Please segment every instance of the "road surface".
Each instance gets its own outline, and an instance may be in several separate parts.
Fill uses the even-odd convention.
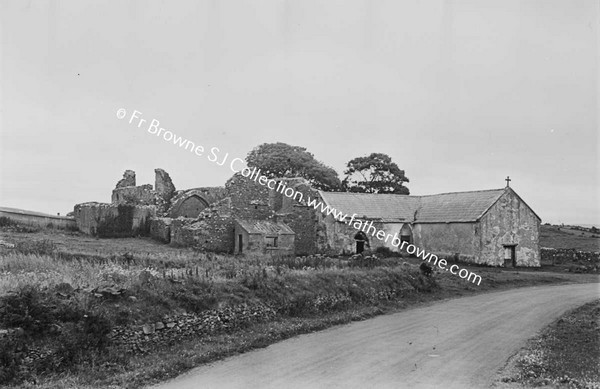
[[[197,368],[173,380],[156,387],[162,389],[223,388],[487,388],[498,370],[527,340],[566,311],[599,297],[599,283],[522,288],[444,301],[420,308],[412,309],[293,338],[267,347]]]

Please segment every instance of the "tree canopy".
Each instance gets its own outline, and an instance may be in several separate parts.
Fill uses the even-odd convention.
[[[302,177],[309,181],[313,187],[323,190],[332,191],[340,190],[341,182],[336,171],[332,168],[315,159],[313,154],[309,152],[303,147],[290,145],[280,142],[276,143],[266,143],[256,147],[247,154],[246,161],[248,167],[255,167],[261,169],[261,173],[269,178],[280,177]]]
[[[410,181],[405,175],[405,171],[400,169],[387,154],[379,153],[373,153],[367,156],[354,158],[347,163],[347,169],[343,172],[346,176],[342,183],[343,190],[350,192],[373,193],[381,193],[410,194],[409,189],[402,184]]]

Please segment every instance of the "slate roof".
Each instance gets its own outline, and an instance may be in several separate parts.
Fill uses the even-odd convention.
[[[250,234],[290,234],[294,234],[293,230],[288,226],[281,222],[276,223],[271,221],[263,220],[240,219],[236,219],[236,222],[245,230]]]
[[[421,202],[420,207],[417,213],[417,222],[470,222],[479,220],[484,214],[500,197],[505,191],[505,189],[497,189],[493,190],[488,190],[465,192],[448,193],[424,196],[420,196]]]
[[[357,218],[378,219],[389,222],[398,221],[424,223],[447,222],[474,222],[480,219],[507,189],[499,189],[450,193],[422,196],[414,196],[390,194],[376,194],[333,192],[318,191],[326,205],[350,215],[356,212]]]
[[[407,221],[412,221],[414,217],[414,212],[418,208],[420,200],[418,196],[411,196],[392,194],[349,193],[347,192],[328,192],[318,191],[326,205],[348,214],[350,217],[353,213],[357,213],[357,218],[385,219]]]

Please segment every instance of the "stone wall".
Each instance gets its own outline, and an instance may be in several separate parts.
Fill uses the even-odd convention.
[[[106,237],[117,237],[143,235],[148,235],[150,219],[156,216],[156,206],[136,205],[108,204],[92,202],[90,203],[77,204],[74,209],[74,216],[79,230],[90,235]]]
[[[296,193],[302,193],[302,202],[299,197],[292,199],[277,191],[271,190],[269,200],[271,207],[277,212],[277,220],[281,221],[290,227],[296,234],[294,242],[295,252],[296,255],[309,255],[321,252],[325,253],[326,251],[321,251],[320,247],[326,248],[326,237],[319,233],[319,220],[313,207],[308,207],[307,202],[309,199],[318,197],[318,192],[310,187],[305,179],[301,178],[289,178],[277,180],[283,182],[286,186],[294,189]]]
[[[159,196],[166,202],[164,203],[169,203],[171,199],[175,193],[175,187],[168,173],[162,169],[158,168],[155,171],[155,190],[158,196]]]
[[[573,249],[564,249],[542,248],[540,251],[541,260],[547,263],[561,264],[567,262],[574,262],[583,264],[600,265],[600,252],[592,252],[580,251]]]
[[[324,235],[325,243],[319,245],[319,252],[330,255],[351,255],[356,253],[356,242],[355,237],[360,230],[351,225],[337,221],[331,216],[325,216],[321,213],[317,211],[312,211],[316,213],[316,217],[318,221],[317,230],[318,236]],[[373,251],[382,246],[386,245],[384,242],[371,235],[371,232],[366,232],[369,225],[365,229],[365,235],[367,236],[368,244],[365,244],[365,252]],[[373,222],[372,226],[376,229],[384,229],[385,225],[378,221],[372,221],[366,220],[367,223]],[[362,220],[360,227],[362,229],[364,225]]]
[[[254,232],[249,234],[238,222],[234,222],[234,233],[233,238],[235,243],[233,253],[236,254],[240,254],[239,240],[239,236],[242,235],[242,247],[241,254],[261,254],[278,257],[279,256],[290,256],[294,254],[294,248],[295,234],[284,234],[280,233],[275,235]],[[267,237],[272,237],[277,236],[277,247],[268,247],[266,241]]]
[[[252,219],[267,220],[272,219],[275,213],[273,209],[269,206],[270,189],[254,181],[242,176],[240,173],[237,173],[228,180],[225,186],[229,197],[231,200],[231,211],[238,219]]]
[[[111,202],[114,204],[122,204],[145,205],[156,205],[156,192],[154,192],[151,184],[146,184],[139,186],[117,187],[112,192]]]
[[[429,252],[437,255],[441,258],[445,258],[454,257],[458,254],[460,260],[476,263],[483,263],[480,259],[480,240],[478,228],[478,223],[473,222],[471,223],[416,223],[412,226],[414,245]]]
[[[117,182],[116,187],[117,188],[132,186],[136,186],[136,173],[132,170],[126,170],[123,175],[123,178]]]
[[[232,217],[228,216],[223,217],[215,215],[200,220],[179,218],[173,220],[171,231],[171,244],[181,246],[192,246],[197,249],[207,251],[225,253],[232,253],[234,246],[233,233],[234,235],[234,221]]]
[[[174,219],[168,218],[154,218],[150,220],[150,237],[164,243],[170,243],[171,239],[171,225]]]
[[[20,224],[22,224],[36,227],[64,229],[76,229],[77,225],[75,219],[72,217],[48,215],[36,212],[17,209],[0,207],[0,217],[6,217]]]
[[[199,217],[194,219],[181,217],[174,219],[171,225],[171,244],[179,246],[192,246],[201,250],[212,251],[226,253],[232,253],[234,248],[234,221],[231,211],[231,202],[229,198],[225,198],[218,202],[203,210]]]
[[[111,201],[114,204],[151,205],[157,206],[157,214],[164,216],[171,205],[171,200],[175,194],[175,187],[168,173],[158,167],[155,171],[155,187],[149,184],[135,186],[136,180],[135,173],[131,170],[127,170],[112,192]]]
[[[197,220],[186,218],[180,217],[176,219],[172,219],[170,230],[170,241],[171,245],[178,246],[189,247],[193,246],[195,242],[194,237],[194,230],[186,228]]]
[[[511,190],[507,190],[485,215],[480,222],[481,249],[480,262],[494,266],[503,266],[505,253],[504,245],[516,245],[516,266],[529,266],[540,267],[539,235],[540,221],[529,207]]]
[[[197,217],[204,208],[221,200],[227,197],[227,193],[224,187],[206,187],[204,188],[199,188],[182,191],[178,191],[171,200],[171,205],[167,213],[169,217],[176,218],[181,216],[186,217]]]

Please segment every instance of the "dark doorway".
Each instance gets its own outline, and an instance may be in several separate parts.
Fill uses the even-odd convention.
[[[357,233],[354,237],[356,244],[356,254],[360,254],[364,252],[366,245],[367,247],[369,246],[368,239],[365,234],[362,231]]]
[[[400,236],[400,241],[402,242],[406,242],[409,244],[413,243],[412,234],[412,229],[410,225],[406,223],[405,223],[400,230],[399,234]]]
[[[357,240],[356,243],[356,253],[359,254],[363,252],[364,250],[364,241],[361,241]]]
[[[243,251],[243,239],[242,234],[239,234],[238,237],[238,253],[242,253]]]
[[[505,245],[504,248],[505,253],[504,254],[504,267],[516,267],[516,245]]]

